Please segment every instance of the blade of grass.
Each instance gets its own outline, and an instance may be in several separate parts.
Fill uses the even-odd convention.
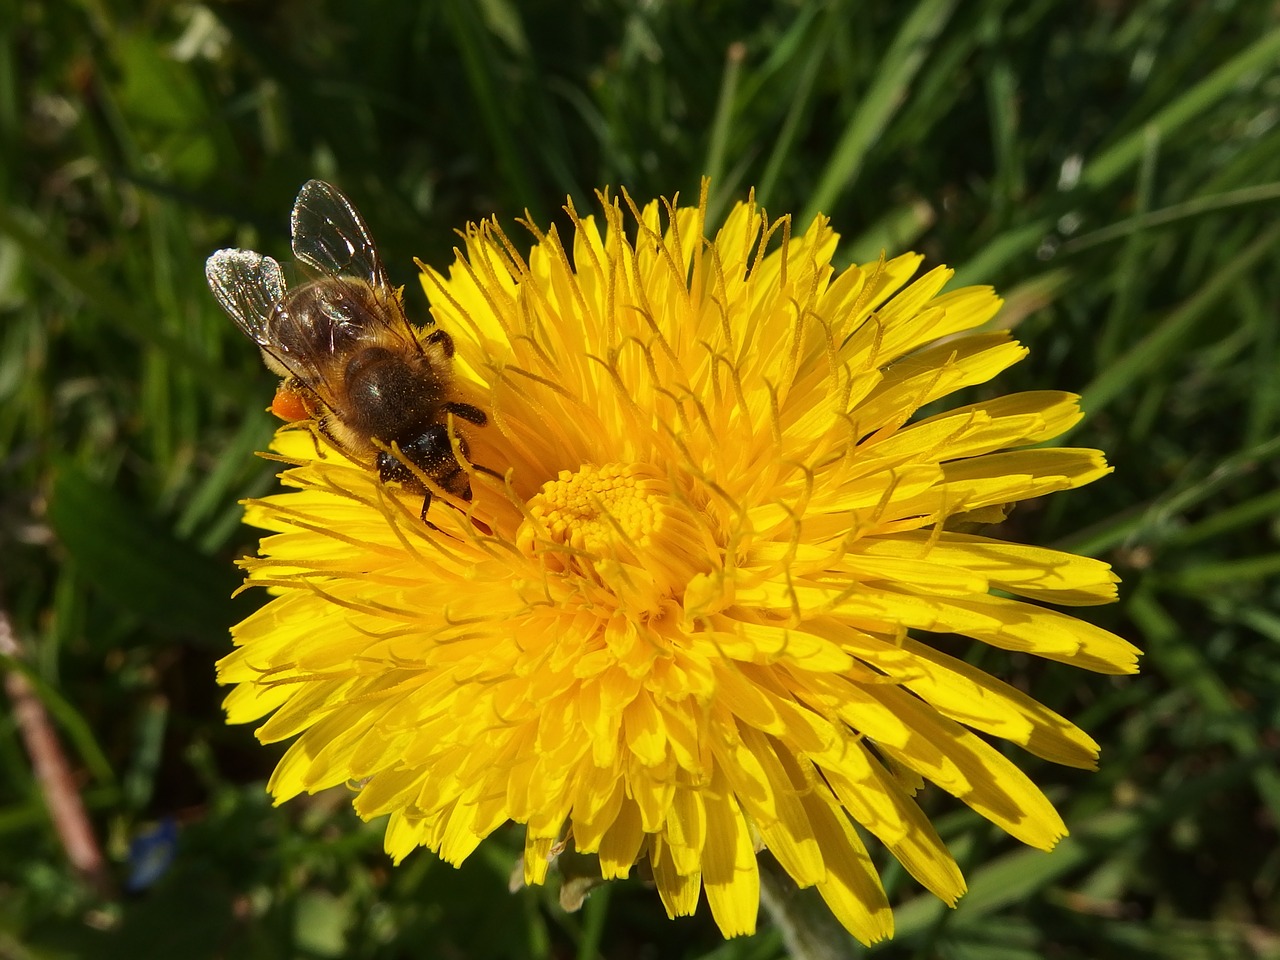
[[[727,47],[715,114],[712,122],[705,165],[706,175],[711,179],[712,193],[708,203],[708,220],[713,223],[720,222],[721,212],[729,197],[723,175],[730,133],[736,110],[738,88],[746,53],[745,45],[736,41]]]
[[[1264,749],[1257,729],[1250,721],[1250,714],[1240,709],[1225,682],[1213,665],[1200,651],[1196,643],[1185,637],[1182,624],[1161,605],[1150,585],[1146,584],[1129,598],[1128,612],[1146,637],[1145,651],[1152,665],[1167,675],[1174,686],[1192,694],[1207,717],[1215,721],[1215,726],[1224,731],[1223,738],[1236,752],[1241,761],[1251,763],[1260,758],[1274,756],[1275,752]],[[1268,809],[1273,822],[1280,823],[1280,772],[1272,762],[1260,764],[1253,769],[1251,778],[1260,798]]]
[[[1177,543],[1177,534],[1165,537],[1161,531],[1176,530],[1174,520],[1207,500],[1242,475],[1252,473],[1280,452],[1280,435],[1264,442],[1237,452],[1223,461],[1207,476],[1182,489],[1127,509],[1121,514],[1055,543],[1055,548],[1091,556],[1097,556],[1126,542],[1160,545],[1169,542]],[[1212,523],[1213,517],[1204,522]]]
[[[909,249],[935,221],[936,217],[933,207],[922,199],[897,206],[865,230],[857,237],[841,245],[832,264],[838,269],[843,269],[851,264],[877,261],[882,251],[891,256]]]
[[[110,286],[97,280],[89,269],[74,264],[71,258],[37,236],[10,207],[0,204],[0,232],[9,235],[33,262],[44,268],[49,275],[75,292],[82,300],[86,309],[105,316],[122,331],[144,346],[157,346],[175,361],[195,371],[209,388],[226,397],[244,396],[254,389],[247,378],[214,364],[210,358],[194,351],[191,347],[157,325],[146,311],[138,309]]]
[[[1271,30],[1161,110],[1145,126],[1155,127],[1162,139],[1167,140],[1184,125],[1236,89],[1241,80],[1252,73],[1260,77],[1280,58],[1280,27]],[[1144,129],[1137,129],[1084,165],[1080,183],[1084,187],[1097,188],[1110,184],[1141,158],[1147,133]]]
[[[988,283],[1005,265],[1037,248],[1049,232],[1053,229],[1054,221],[1048,217],[1001,233],[975,254],[969,257],[963,265],[957,267],[955,275],[949,283],[951,290],[974,284]]]
[[[946,925],[959,930],[976,925],[1012,902],[1024,901],[1035,892],[1065,878],[1070,873],[1090,863],[1100,863],[1114,857],[1117,850],[1135,844],[1147,844],[1169,822],[1200,809],[1209,798],[1238,785],[1244,777],[1277,776],[1271,768],[1276,751],[1258,751],[1217,769],[1210,775],[1187,781],[1173,790],[1150,798],[1150,802],[1135,810],[1107,810],[1071,824],[1071,833],[1050,852],[1021,847],[969,873],[969,891],[959,900],[954,912],[931,894],[921,894],[895,908],[895,940],[910,941],[936,927],[944,918],[951,918]]]
[[[195,489],[186,496],[183,510],[174,527],[175,534],[182,539],[190,538],[200,524],[228,503],[230,490],[237,476],[246,470],[254,451],[264,449],[270,439],[275,425],[268,416],[260,411],[254,411],[246,416],[238,431],[219,453],[212,468]]]
[[[1274,490],[1222,509],[1174,534],[1167,542],[1172,546],[1187,547],[1229,533],[1243,527],[1280,517],[1280,490]]]
[[[1266,555],[1223,561],[1195,564],[1158,578],[1158,584],[1175,592],[1188,595],[1205,594],[1214,595],[1225,585],[1240,585],[1269,578],[1280,573],[1280,552]]]
[[[1280,199],[1280,183],[1267,183],[1197,198],[1122,220],[1103,228],[1083,234],[1062,244],[1062,254],[1073,254],[1104,243],[1208,213]]]
[[[798,76],[795,82],[795,89],[781,127],[756,186],[757,198],[762,205],[767,207],[783,170],[790,160],[800,129],[800,122],[809,109],[818,72],[825,59],[832,32],[826,29],[818,29],[812,45],[803,51]],[[808,7],[805,11],[813,11],[815,7]]]
[[[601,949],[608,917],[611,885],[606,883],[593,891],[583,905],[581,936],[577,949],[577,960],[594,960],[605,955]]]
[[[1253,388],[1250,393],[1243,441],[1248,445],[1280,430],[1280,368],[1280,330],[1276,320],[1276,302],[1273,292],[1242,284],[1234,293],[1234,305],[1243,321],[1241,327],[1248,330],[1251,338]]]
[[[1019,141],[1018,76],[1007,53],[998,53],[985,79],[986,98],[995,163],[992,194],[992,214],[1002,219],[1009,209],[1025,192],[1026,185],[1025,170],[1019,155]],[[988,10],[984,16],[981,30],[985,41],[997,50],[1007,49],[1000,43],[1001,25],[1005,19],[1001,10]]]
[[[1114,360],[1122,344],[1129,340],[1128,331],[1137,317],[1143,284],[1150,277],[1141,267],[1142,254],[1147,246],[1144,230],[1136,230],[1129,234],[1120,254],[1119,262],[1114,273],[1117,285],[1108,314],[1103,323],[1095,350],[1098,366],[1104,366]],[[1149,127],[1144,142],[1144,150],[1138,176],[1135,204],[1140,216],[1148,211],[1151,203],[1160,144],[1157,128]]]
[[[876,79],[863,96],[833,150],[800,220],[802,224],[809,224],[815,216],[831,209],[839,197],[855,183],[865,159],[891,118],[906,100],[911,82],[926,59],[934,42],[945,28],[956,5],[956,0],[920,0],[891,43],[875,73]]]
[[[50,525],[86,580],[98,587],[110,601],[144,619],[166,636],[189,638],[200,643],[223,646],[227,627],[253,609],[246,599],[227,600],[238,586],[238,578],[232,566],[201,554],[191,545],[178,539],[139,506],[75,466],[67,463],[56,472],[48,512]]]
[[[1134,382],[1155,369],[1168,358],[1199,321],[1209,315],[1209,309],[1221,297],[1231,291],[1236,283],[1265,256],[1273,252],[1280,238],[1280,225],[1274,225],[1238,254],[1191,298],[1162,321],[1155,329],[1103,370],[1082,392],[1081,407],[1089,419],[1105,408],[1120,395],[1133,387]],[[1078,428],[1074,429],[1057,440],[1058,444]]]
[[[498,93],[498,82],[492,72],[493,65],[502,61],[492,49],[477,6],[463,0],[450,0],[445,4],[446,18],[462,58],[473,98],[477,102],[482,123],[489,136],[500,169],[511,193],[520,200],[535,222],[545,222],[547,218],[539,200],[539,192],[529,171],[529,150],[521,145],[506,107],[507,101]]]
[[[157,774],[160,767],[165,736],[169,726],[169,704],[164,698],[152,698],[146,703],[139,716],[134,738],[134,744],[130,754],[131,762],[122,779],[122,800],[135,811],[143,810],[151,803],[155,790]]]
[[[982,330],[1016,330],[1023,320],[1062,298],[1075,278],[1073,271],[1059,267],[1039,274],[1002,292],[1004,304],[998,314]]]

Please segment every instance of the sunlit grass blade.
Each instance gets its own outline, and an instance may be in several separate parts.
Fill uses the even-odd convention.
[[[1166,673],[1179,688],[1193,694],[1204,717],[1212,720],[1220,735],[1234,750],[1243,763],[1259,763],[1252,771],[1252,781],[1272,817],[1280,821],[1280,770],[1273,764],[1277,752],[1264,746],[1259,718],[1240,710],[1228,685],[1185,633],[1176,619],[1161,603],[1156,593],[1156,588],[1139,591],[1130,602],[1131,614],[1145,635],[1149,655],[1155,668]]]
[[[1082,392],[1081,408],[1090,416],[1097,414],[1133,385],[1135,381],[1165,363],[1198,322],[1204,322],[1211,316],[1210,310],[1219,299],[1231,291],[1235,283],[1265,257],[1277,253],[1277,244],[1280,240],[1280,226],[1274,226],[1261,234],[1242,251],[1234,256],[1189,300],[1169,315],[1152,331],[1102,371]]]
[[[801,223],[809,223],[817,213],[829,212],[838,197],[855,183],[866,156],[893,115],[906,99],[912,79],[927,57],[933,43],[943,32],[956,5],[955,0],[919,0],[886,50],[871,87],[863,94],[837,142],[799,219]]]
[[[1247,75],[1259,76],[1280,59],[1280,27],[1274,27],[1155,114],[1141,129],[1135,130],[1087,162],[1080,181],[1083,186],[1096,188],[1110,183],[1139,160],[1144,150],[1145,127],[1154,127],[1163,139],[1171,138],[1184,126],[1230,93]]]

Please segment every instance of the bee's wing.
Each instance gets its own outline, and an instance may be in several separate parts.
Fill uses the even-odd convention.
[[[253,251],[224,248],[214,253],[206,262],[206,276],[216,299],[244,333],[260,347],[269,360],[267,366],[282,375],[291,375],[306,384],[328,405],[333,406],[334,390],[329,386],[325,373],[310,356],[288,348],[287,342],[304,342],[304,338],[294,333],[296,320],[288,311],[285,301],[287,293],[281,265],[273,259]]]
[[[378,294],[387,295],[391,291],[381,260],[365,223],[354,207],[341,192],[326,182],[314,179],[305,183],[297,196],[291,217],[292,247],[295,257],[314,270],[331,277],[356,277],[366,281]]]
[[[421,350],[421,346],[404,313],[399,294],[391,285],[367,225],[350,201],[337,188],[326,182],[314,179],[305,183],[299,191],[292,213],[292,247],[295,257],[311,270],[331,278],[364,280],[383,307],[374,316],[379,330],[367,331],[372,342],[384,342],[387,335],[395,336],[406,349]]]
[[[236,249],[223,249],[215,252],[206,261],[206,277],[211,289],[219,303],[245,334],[265,349],[271,349],[272,343],[269,337],[268,322],[276,310],[286,299],[286,286],[280,265],[273,259],[253,251]]]

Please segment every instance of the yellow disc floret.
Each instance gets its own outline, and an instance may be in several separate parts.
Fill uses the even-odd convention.
[[[548,568],[562,574],[579,574],[613,593],[635,613],[657,611],[663,601],[679,597],[690,578],[711,569],[714,556],[687,500],[669,479],[650,464],[608,464],[603,466],[585,465],[576,472],[562,471],[527,502],[528,517],[517,532],[516,545],[526,556],[539,558]]]

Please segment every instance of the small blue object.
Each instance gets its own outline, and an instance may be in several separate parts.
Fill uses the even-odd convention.
[[[178,835],[178,821],[172,816],[165,816],[154,825],[137,834],[131,841],[128,858],[129,873],[126,882],[126,890],[131,893],[139,892],[153,885],[170,867],[176,858]]]

